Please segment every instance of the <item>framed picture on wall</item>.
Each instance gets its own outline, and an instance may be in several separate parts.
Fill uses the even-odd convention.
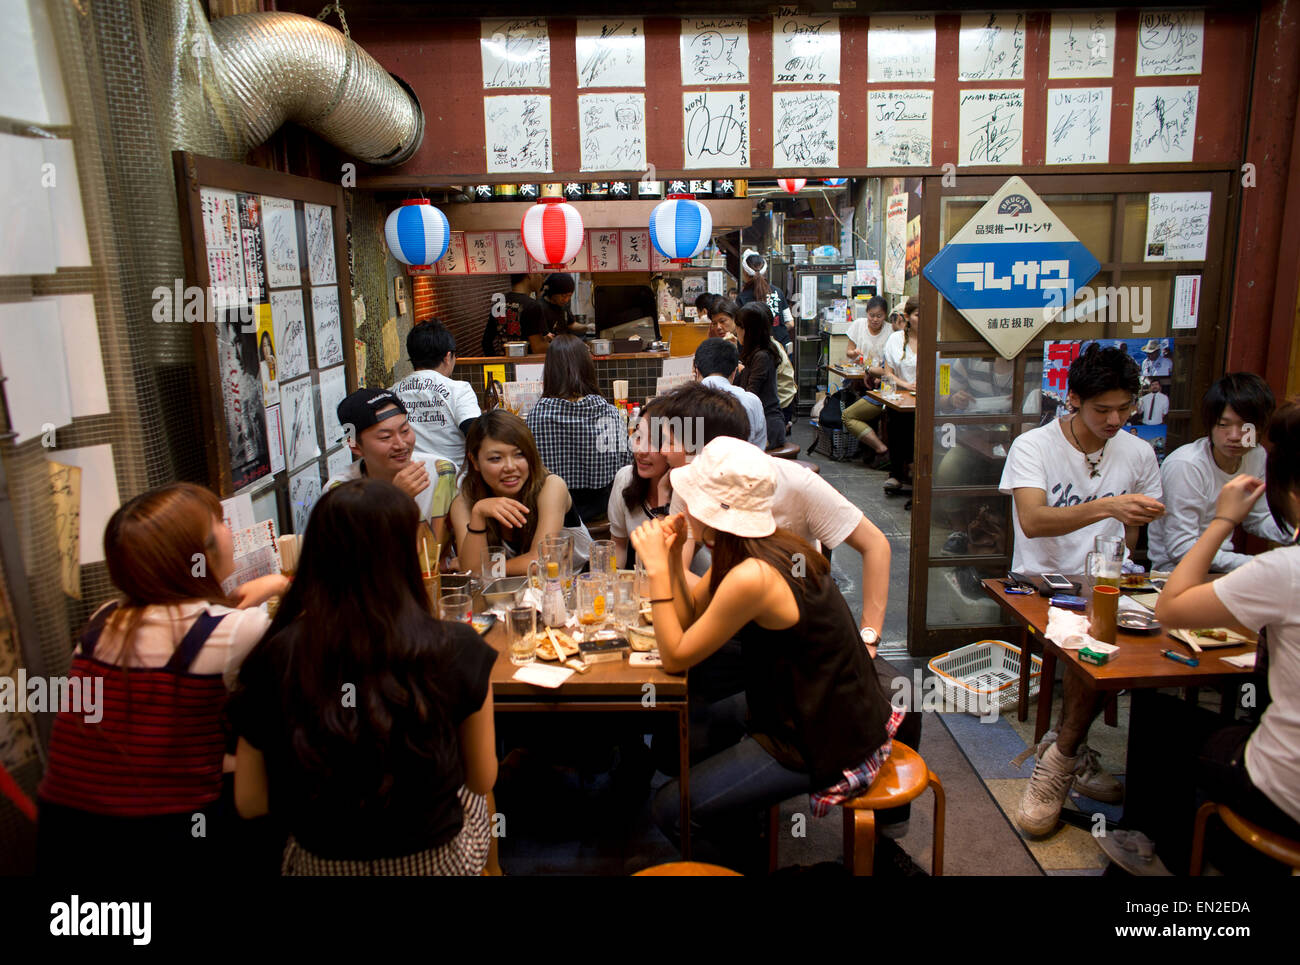
[[[178,151],[172,154],[188,285],[209,292],[213,324],[193,324],[196,372],[211,488],[224,498],[247,492],[265,505],[273,496],[279,533],[300,532],[317,495],[328,451],[338,440],[323,438],[331,423],[320,409],[322,396],[336,405],[339,395],[358,386],[355,357],[342,348],[354,343],[353,303],[348,265],[342,186]],[[395,289],[400,312],[406,312],[406,294],[400,278]]]

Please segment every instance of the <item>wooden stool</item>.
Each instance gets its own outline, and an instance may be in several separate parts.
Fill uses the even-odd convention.
[[[816,474],[820,474],[820,467],[817,463],[800,459],[795,459],[796,463],[800,466]]]
[[[1204,841],[1208,820],[1211,815],[1217,814],[1227,828],[1241,840],[1259,852],[1292,868],[1292,876],[1300,876],[1300,843],[1263,828],[1237,814],[1225,805],[1207,801],[1199,808],[1196,816],[1189,874],[1198,877],[1202,870]]]
[[[875,811],[893,808],[909,803],[929,787],[935,792],[932,870],[934,876],[942,876],[945,805],[945,797],[942,784],[916,752],[898,740],[894,740],[890,757],[881,768],[871,786],[865,791],[841,805],[843,813],[844,862],[854,876],[871,876],[873,869],[875,834]],[[779,819],[779,805],[774,805],[769,814],[769,868],[775,871],[777,862],[776,842]]]
[[[650,867],[637,872],[632,876],[743,876],[736,872],[717,865],[695,862],[671,862]]]
[[[776,458],[791,459],[796,459],[801,451],[801,447],[796,443],[788,442],[780,446],[766,450],[769,455]]]

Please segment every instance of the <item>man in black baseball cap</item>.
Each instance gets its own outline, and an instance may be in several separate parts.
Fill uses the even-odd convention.
[[[456,493],[455,467],[451,462],[415,452],[416,435],[408,421],[407,411],[400,398],[390,390],[379,388],[361,388],[338,403],[337,415],[355,460],[348,468],[329,479],[324,488],[329,489],[344,482],[364,477],[380,479],[392,483],[410,495],[417,503],[421,520],[433,523],[436,537],[442,539],[437,523],[443,522]]]

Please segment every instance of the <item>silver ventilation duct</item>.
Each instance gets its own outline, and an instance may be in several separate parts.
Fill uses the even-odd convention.
[[[209,23],[199,15],[191,24],[190,51],[202,50],[209,39],[211,73],[203,79],[221,90],[227,115],[220,120],[237,158],[266,141],[287,121],[305,127],[357,159],[376,165],[397,165],[409,159],[421,145],[424,129],[424,115],[414,94],[348,37],[319,20],[291,13],[272,12],[234,15]],[[192,139],[181,135],[177,142],[185,143]]]

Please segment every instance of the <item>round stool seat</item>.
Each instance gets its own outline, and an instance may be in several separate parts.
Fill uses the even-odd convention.
[[[671,862],[650,867],[637,872],[632,876],[742,876],[738,872],[712,864],[696,862]]]
[[[1225,805],[1217,804],[1218,816],[1230,831],[1249,846],[1273,859],[1296,869],[1300,867],[1300,842],[1294,841],[1258,825],[1241,816]]]
[[[844,803],[842,807],[855,810],[881,810],[897,807],[916,799],[929,785],[929,770],[925,762],[918,753],[906,745],[894,740],[891,754],[868,789]]]
[[[796,459],[801,451],[801,447],[797,444],[790,442],[777,447],[766,449],[767,453],[775,458]]]
[[[820,467],[817,463],[800,459],[795,459],[796,463],[800,466],[816,474],[820,474]]]

